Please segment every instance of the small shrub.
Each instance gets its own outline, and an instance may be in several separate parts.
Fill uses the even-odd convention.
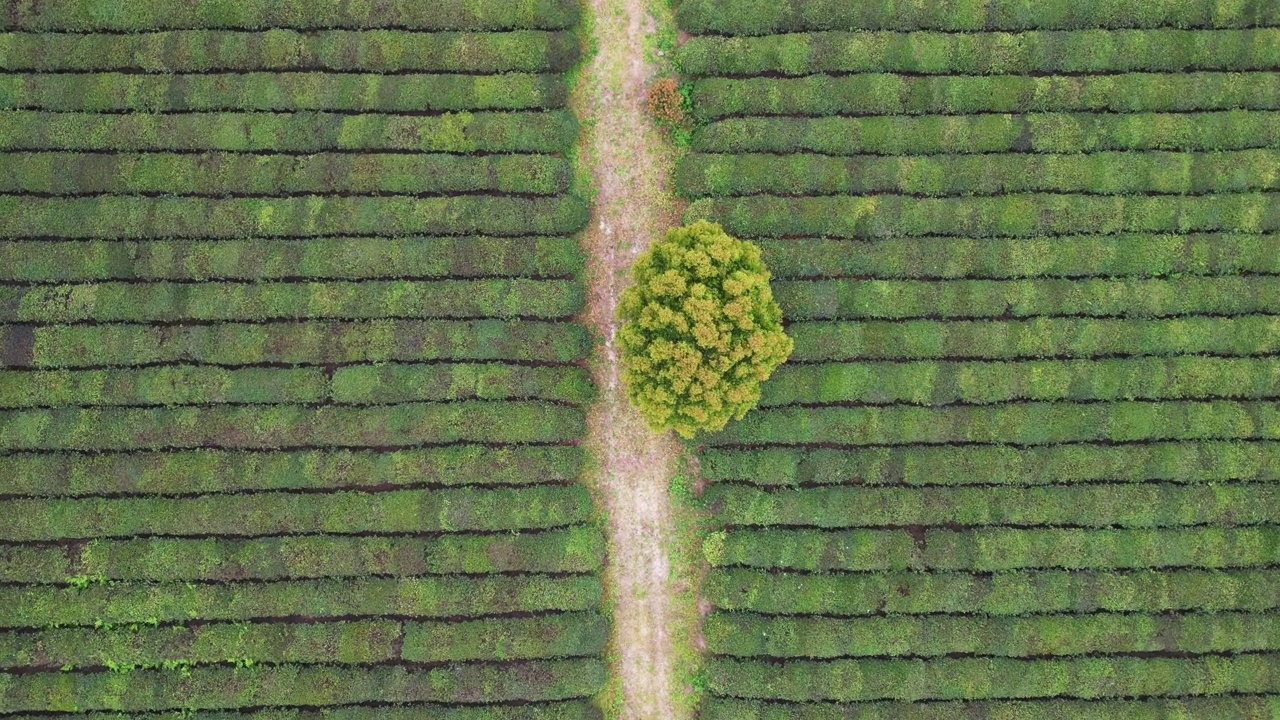
[[[621,300],[623,372],[629,398],[654,429],[672,429],[689,439],[699,430],[721,430],[730,418],[740,419],[760,400],[760,384],[790,355],[794,345],[781,328],[781,313],[769,286],[769,274],[755,245],[728,236],[719,225],[703,221],[669,231],[662,241],[640,256],[633,268],[635,285],[624,292]]]
[[[688,124],[688,101],[686,95],[675,78],[664,78],[656,81],[650,85],[647,98],[648,110],[651,116],[659,123],[673,128],[682,128]]]

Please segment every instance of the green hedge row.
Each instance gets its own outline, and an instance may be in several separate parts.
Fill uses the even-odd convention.
[[[333,318],[363,320],[390,317],[421,318],[564,318],[576,314],[584,304],[582,285],[572,280],[478,279],[474,280],[277,282],[144,283],[104,282],[31,286],[11,285],[0,287],[0,321],[52,323],[91,321],[126,322],[240,320],[315,319]]]
[[[450,662],[493,659],[502,660],[593,656],[602,654],[609,635],[608,621],[597,613],[580,613],[521,619],[492,619],[455,623],[406,623],[401,658],[416,662]]]
[[[1135,653],[1239,653],[1280,649],[1280,626],[1271,615],[1239,613],[1136,615],[1122,614],[1050,615],[1016,618],[933,616],[898,616],[852,619],[777,617],[722,612],[709,615],[703,627],[709,653],[741,657],[830,658],[880,656],[942,656],[955,653],[1003,657]]]
[[[776,614],[825,614],[835,616],[860,616],[945,613],[1005,616],[1037,615],[1043,613],[1091,613],[1099,611],[1151,613],[1189,610],[1203,612],[1238,610],[1264,612],[1280,607],[1280,578],[1273,570],[1178,570],[1158,571],[1082,572],[1055,570],[1000,572],[989,574],[902,571],[889,573],[799,574],[739,569],[712,569],[706,585],[706,598],[718,608]]]
[[[1233,110],[1188,114],[1143,113],[1123,114],[1084,114],[1040,113],[1027,115],[895,116],[805,118],[779,117],[726,119],[705,125],[693,132],[692,147],[703,152],[787,152],[808,151],[837,155],[873,154],[918,155],[953,153],[1051,152],[1059,153],[1161,149],[1165,150],[1204,151],[1280,147],[1280,112]]]
[[[736,115],[792,115],[821,116],[851,114],[908,115],[944,114],[953,115],[981,112],[1018,113],[1054,111],[1163,112],[1238,109],[1274,110],[1280,108],[1280,79],[1272,72],[1244,73],[1193,72],[1161,74],[1022,76],[909,76],[889,74],[838,76],[817,75],[803,78],[701,79],[693,83],[692,99],[695,116],[703,122]],[[26,108],[31,105],[60,109],[57,99],[38,92],[0,91],[0,106]],[[64,109],[104,109],[115,106],[109,98],[93,96]],[[258,104],[252,109],[274,109],[278,105]],[[440,109],[462,109],[448,104]],[[301,105],[299,109],[313,109],[312,105]],[[150,107],[137,101],[139,109]]]
[[[386,407],[228,406],[134,409],[109,408],[0,411],[0,446],[6,450],[81,450],[85,451],[194,448],[285,449],[309,446],[345,448],[457,443],[465,440],[493,443],[566,443],[578,439],[584,432],[584,418],[581,409],[536,402],[511,401],[503,402],[470,401],[454,403],[416,403]]]
[[[48,586],[0,586],[0,627],[35,628],[58,626],[134,625],[161,622],[187,622],[192,619],[236,621],[303,616],[318,618],[391,615],[408,617],[449,619],[511,613],[555,611],[595,611],[600,605],[601,587],[597,577],[582,575],[557,577],[519,576],[333,579],[287,581],[272,583],[91,583],[84,588]]]
[[[187,451],[84,455],[8,454],[0,456],[0,477],[4,477],[6,494],[49,497],[122,493],[183,494],[261,490],[357,488],[375,486],[400,486],[427,483],[450,486],[483,485],[516,485],[572,482],[581,473],[583,450],[572,446],[513,447],[491,448],[474,444],[391,452],[332,450],[248,453],[204,449]]]
[[[565,322],[483,320],[463,321],[435,320],[374,320],[355,322],[291,322],[160,327],[140,325],[53,325],[34,327],[0,325],[0,347],[4,352],[4,364],[11,367],[72,368],[88,366],[186,362],[233,365],[267,362],[302,364],[436,360],[515,360],[561,363],[577,362],[586,357],[590,344],[584,326]]]
[[[365,575],[396,576],[517,572],[584,573],[598,571],[603,561],[603,540],[598,530],[590,525],[535,533],[449,534],[434,538],[306,536],[247,539],[99,539],[86,542],[77,555],[68,556],[64,548],[45,544],[6,547],[7,557],[0,561],[10,582],[44,583],[70,583],[74,578],[157,582],[271,580],[306,578],[357,578]]]
[[[691,154],[678,161],[674,178],[677,191],[689,198],[749,195],[768,193],[787,195],[850,195],[899,192],[932,197],[1037,192],[1069,192],[1111,195],[1152,193],[1176,195],[1244,192],[1280,189],[1280,179],[1274,169],[1280,162],[1280,150],[1241,150],[1197,154],[1154,152],[1071,154],[943,155],[923,157],[833,157],[809,154],[780,155],[766,154],[741,155]],[[52,181],[64,186],[94,182],[87,178]],[[85,168],[67,167],[66,174],[95,172],[91,162]],[[27,184],[27,179],[15,174],[13,184]],[[263,180],[269,187],[277,178],[268,177]],[[546,186],[539,191],[559,192]]]
[[[745,237],[783,237],[806,236],[875,238],[942,234],[970,237],[1012,236],[1021,237],[1077,233],[1083,227],[1104,235],[1125,232],[1174,232],[1221,231],[1251,233],[1280,231],[1280,195],[1273,193],[1254,193],[1186,197],[1148,196],[1115,197],[1044,194],[1011,194],[994,197],[918,198],[897,195],[793,198],[769,196],[697,200],[686,211],[686,220],[707,219],[723,224],[728,232]],[[11,233],[34,234],[20,218],[9,223]],[[53,224],[54,229],[64,231],[65,224]],[[52,222],[52,213],[40,213]]]
[[[436,720],[603,720],[604,716],[595,703],[587,700],[569,700],[553,702],[540,702],[536,705],[439,705],[435,703],[415,703],[411,705],[379,706],[350,705],[342,707],[304,708],[271,708],[255,711],[191,712],[181,710],[170,712],[149,712],[145,715],[116,712],[79,712],[75,714],[12,715],[12,720],[36,720],[38,716],[48,720],[336,720],[421,720],[424,716]],[[1236,720],[1232,717],[1224,716],[1224,720]]]
[[[749,660],[709,659],[705,667],[708,690],[715,695],[797,701],[829,700],[848,701],[883,699],[910,700],[968,698],[1117,698],[1269,692],[1280,690],[1280,654],[1259,654],[1196,658],[1096,658],[1051,660],[981,659],[792,661],[785,664]]]
[[[318,235],[410,235],[419,234],[568,235],[585,227],[588,215],[587,203],[575,197],[525,199],[514,197],[472,196],[415,198],[411,197],[348,197],[315,195],[289,198],[249,199],[216,199],[188,197],[105,196],[89,198],[47,198],[0,195],[0,234],[9,239],[36,238],[197,238],[302,237]]]
[[[25,666],[39,670],[156,667],[168,662],[190,665],[227,662],[237,660],[259,663],[376,663],[400,659],[393,645],[404,628],[399,621],[372,621],[317,623],[206,624],[190,627],[92,629],[88,628],[47,629],[34,633],[0,633],[0,661],[6,667]]]
[[[713,697],[704,701],[700,707],[700,719],[705,720],[953,720],[957,718],[969,718],[973,720],[1078,720],[1089,717],[1103,717],[1112,720],[1167,720],[1171,718],[1214,718],[1218,720],[1256,720],[1280,713],[1280,695],[1246,696],[1236,697],[1191,697],[1172,699],[1116,700],[1079,700],[1057,699],[1037,701],[947,701],[926,703],[904,702],[859,702],[852,704],[822,703],[783,703]]]
[[[716,484],[707,488],[703,499],[717,525],[732,527],[757,527],[766,526],[822,528],[930,526],[1019,526],[1068,525],[1086,527],[1158,528],[1191,525],[1229,525],[1235,527],[1280,523],[1280,489],[1270,482],[1225,485],[1124,483],[1026,487],[938,487],[906,488],[849,486],[767,490],[750,486]]]
[[[1267,70],[1280,66],[1280,28],[1204,31],[1164,28],[1141,30],[1107,30],[954,33],[940,32],[826,32],[745,37],[705,36],[691,38],[677,50],[675,60],[682,74],[688,77],[781,74],[794,76],[828,72],[835,73],[897,72],[931,74],[1005,74],[1161,71],[1176,72],[1191,68],[1203,70]]]
[[[978,484],[1021,485],[1029,486],[1101,481],[1114,482],[1141,482],[1156,480],[1175,482],[1280,481],[1280,442],[1181,442],[1120,446],[1086,444],[1023,448],[978,446],[951,447],[865,448],[850,451],[779,449],[737,451],[711,448],[700,453],[700,474],[709,481],[728,480],[767,486],[822,484],[939,486]]]
[[[804,322],[791,324],[787,330],[796,343],[792,361],[808,361],[959,357],[997,359],[1058,356],[1087,358],[1106,354],[1169,355],[1204,353],[1247,356],[1270,354],[1280,350],[1280,317],[1273,315],[1254,315],[1230,318],[1210,317],[1189,317],[1162,319],[1039,318],[1028,320],[951,321],[919,320],[904,322]]]
[[[433,364],[417,365],[388,364],[352,366],[336,369],[332,377],[332,399],[344,403],[395,403],[424,400],[463,400],[542,399],[582,405],[589,404],[596,394],[589,373],[583,367],[534,367],[499,364]],[[0,383],[5,376],[0,372]]]
[[[1163,317],[1204,313],[1237,315],[1273,311],[1280,288],[1280,278],[1272,276],[1191,277],[1179,278],[968,280],[855,280],[849,279],[778,281],[772,286],[778,303],[789,320],[837,319],[1030,317],[1072,315],[1089,316]],[[20,319],[43,319],[44,313],[17,314]],[[0,309],[5,295],[0,291]],[[42,297],[43,305],[52,303]]]
[[[567,104],[568,90],[560,75],[512,73],[496,75],[305,73],[251,73],[169,75],[121,73],[70,74],[0,74],[0,107],[9,109],[67,111],[130,111],[141,112],[246,110],[250,111],[333,110],[400,112],[484,110],[520,110],[562,108]]]
[[[1266,567],[1280,562],[1280,526],[1251,528],[1216,527],[1171,529],[1026,529],[926,530],[918,543],[906,530],[825,531],[821,530],[734,530],[712,537],[707,552],[714,565],[803,570],[812,572],[929,569],[987,572],[1033,568],[1096,569],[1129,569],[1193,567],[1211,569]]]
[[[49,541],[70,538],[105,538],[144,535],[177,536],[248,536],[308,533],[343,534],[376,533],[421,533],[479,531],[513,531],[567,526],[590,519],[591,505],[586,489],[578,485],[544,485],[524,488],[467,488],[432,490],[393,490],[384,492],[288,493],[201,496],[194,498],[97,498],[0,500],[0,508],[14,519],[0,533],[3,541]]]
[[[1216,358],[1192,355],[1170,358],[1132,358],[1094,361],[962,362],[914,361],[784,366],[763,388],[762,407],[798,404],[855,402],[876,404],[909,403],[936,405],[960,402],[981,404],[1022,400],[1054,401],[1061,400],[1186,399],[1224,397],[1263,399],[1280,396],[1280,358]],[[0,372],[0,390],[7,376]]]
[[[1280,9],[1265,0],[1247,0],[1229,5],[1206,3],[1199,0],[1152,0],[1141,3],[1116,3],[1105,0],[1047,0],[1030,4],[1016,0],[950,0],[926,3],[915,0],[888,0],[877,3],[850,3],[843,0],[793,0],[783,3],[761,3],[756,0],[682,0],[677,11],[677,23],[685,32],[757,35],[794,31],[843,29],[946,30],[991,30],[1157,27],[1168,26],[1225,28],[1280,24]]]
[[[142,4],[102,5],[101,0],[70,0],[56,3],[21,3],[0,22],[0,28],[30,31],[69,30],[75,31],[104,30],[137,31],[161,28],[242,28],[285,27],[304,29],[319,29],[337,27],[403,27],[425,30],[537,28],[558,29],[575,26],[580,19],[580,5],[574,0],[439,0],[426,4],[412,0],[389,0],[375,4],[359,3],[318,4],[300,0],[213,0],[196,5],[178,0],[159,0]]]
[[[191,280],[218,279],[264,280],[296,278],[347,279],[422,277],[563,277],[581,273],[585,257],[577,240],[570,237],[401,237],[393,238],[349,237],[337,238],[282,239],[113,241],[109,240],[53,241],[48,240],[0,241],[0,279],[26,281],[82,281],[118,279]],[[1236,269],[1254,269],[1249,249],[1266,250],[1266,242],[1243,239],[1234,246],[1226,239],[1217,242],[1225,251],[1234,247],[1241,252]]]
[[[355,193],[444,194],[476,192],[554,195],[563,193],[569,188],[571,169],[566,159],[540,155],[497,155],[476,157],[445,154],[378,154],[248,155],[240,153],[172,154],[94,154],[50,152],[8,154],[13,169],[0,178],[0,192],[62,195],[101,193],[124,194],[147,193],[218,195],[239,194]]]
[[[12,32],[0,34],[0,68],[9,71],[89,71],[138,70],[161,73],[270,70],[330,70],[384,72],[422,71],[483,73],[516,72],[564,72],[580,57],[579,41],[571,32],[518,31],[505,33],[448,32],[422,33],[397,30],[331,30],[307,32],[275,28],[265,32],[230,32],[214,30],[183,30],[133,34],[88,34]],[[1227,43],[1221,49],[1229,50],[1235,47]]]
[[[34,666],[46,669],[67,667],[156,666],[166,662],[202,664],[251,659],[255,663],[323,663],[364,664],[399,660],[427,662],[542,659],[599,655],[609,632],[604,618],[596,613],[566,613],[532,618],[497,618],[464,622],[426,622],[368,621],[301,623],[206,624],[190,627],[96,629],[88,628],[47,629],[36,633],[0,633],[0,661],[5,667]]]
[[[220,403],[319,403],[329,398],[329,381],[322,369],[246,368],[233,370],[204,366],[168,366],[154,368],[76,371],[31,371],[0,370],[0,408],[112,405],[170,405]]]
[[[436,720],[603,720],[602,711],[590,700],[568,700],[534,704],[473,706],[426,703],[403,704],[395,706],[351,706],[304,709],[300,708],[285,709],[279,708],[254,711],[180,711],[139,714],[100,712],[68,714],[10,715],[11,720],[146,720],[421,720],[426,717]],[[1222,720],[1236,720],[1225,715]]]
[[[566,151],[576,140],[579,125],[569,111],[448,113],[441,115],[339,114],[322,112],[275,113],[224,112],[220,113],[164,114],[139,113],[119,114],[70,113],[0,110],[0,150],[116,150],[120,151],[181,150],[236,151],[413,150],[429,152],[513,152],[552,153]]]
[[[706,438],[707,445],[823,444],[858,445],[893,445],[971,443],[1032,445],[1103,441],[1124,442],[1164,440],[1280,439],[1280,405],[1265,401],[1181,401],[1135,402],[1120,401],[1091,404],[1030,402],[996,406],[954,406],[935,408],[901,406],[762,409]]]
[[[400,666],[351,667],[282,665],[245,668],[199,667],[185,672],[139,670],[123,676],[116,673],[58,673],[0,674],[0,712],[37,712],[101,710],[138,711],[173,709],[220,709],[229,707],[288,706],[316,706],[370,702],[438,702],[471,704],[555,700],[592,696],[602,687],[607,676],[604,664],[595,658],[514,663],[501,665],[457,664],[431,669],[413,669]]]
[[[1230,275],[1242,272],[1280,274],[1280,233],[1254,235],[1229,233],[1183,234],[1128,233],[1113,235],[1073,235],[1031,238],[972,239],[939,237],[901,238],[854,242],[818,239],[766,240],[757,243],[774,278],[804,278],[850,276],[873,276],[881,279],[918,277],[949,278],[1085,277],[1089,276],[1144,277],[1175,275]],[[6,255],[7,244],[0,243],[0,258],[13,257],[12,272],[23,265],[20,257]],[[39,258],[43,256],[37,247],[22,254]],[[57,267],[76,268],[75,261]]]

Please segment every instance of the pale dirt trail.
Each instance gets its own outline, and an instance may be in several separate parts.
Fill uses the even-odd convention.
[[[590,293],[587,320],[602,342],[591,365],[600,396],[589,417],[588,445],[600,467],[592,484],[607,513],[610,550],[606,577],[614,619],[614,670],[620,677],[624,720],[673,720],[672,616],[670,559],[672,510],[667,492],[681,447],[672,436],[651,432],[628,403],[619,375],[616,310],[620,293],[629,281],[629,265],[664,229],[679,222],[679,211],[668,189],[672,160],[663,136],[646,114],[644,89],[656,70],[646,59],[646,37],[655,27],[643,0],[590,0],[595,17],[593,35],[599,51],[583,76],[579,90],[589,132],[589,144],[581,161],[590,164],[597,193],[591,225],[586,232]]]

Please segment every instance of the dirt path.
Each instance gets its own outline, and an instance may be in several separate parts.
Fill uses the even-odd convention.
[[[591,0],[594,16],[593,38],[598,51],[577,89],[591,136],[582,161],[591,166],[596,195],[592,224],[586,234],[590,288],[588,321],[603,341],[591,366],[601,397],[590,414],[588,442],[598,464],[595,490],[607,513],[610,551],[606,581],[614,611],[613,670],[621,679],[620,717],[626,720],[670,720],[676,717],[673,701],[673,658],[671,556],[671,507],[667,491],[681,448],[671,435],[652,433],[628,404],[620,379],[616,342],[618,296],[629,281],[628,266],[665,228],[679,221],[679,209],[668,189],[672,158],[665,139],[645,113],[645,89],[656,70],[646,59],[647,38],[655,29],[644,0]]]

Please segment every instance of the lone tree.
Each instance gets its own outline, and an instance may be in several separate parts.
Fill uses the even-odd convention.
[[[730,236],[718,225],[703,220],[691,225],[670,230],[665,238],[639,257],[633,267],[634,285],[623,292],[619,313],[624,323],[619,336],[627,395],[654,430],[673,429],[685,438],[692,438],[698,430],[721,430],[731,418],[740,419],[760,401],[760,385],[790,354],[794,345],[781,326],[781,310],[773,299],[769,283],[770,276],[757,246]]]

